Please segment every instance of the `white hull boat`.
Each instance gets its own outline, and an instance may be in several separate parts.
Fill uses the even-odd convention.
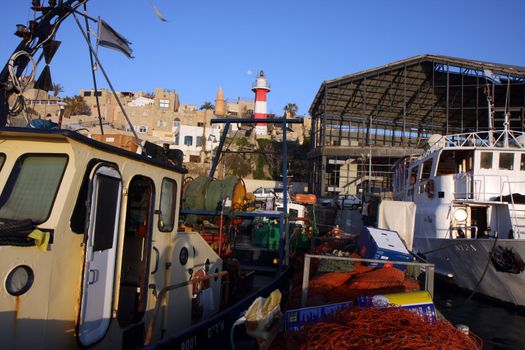
[[[525,150],[523,133],[504,130],[443,136],[420,157],[403,159],[395,166],[394,185],[395,200],[413,201],[417,206],[414,233],[414,252],[436,266],[436,273],[444,276],[460,287],[515,305],[525,306],[525,264],[523,260],[525,256]]]

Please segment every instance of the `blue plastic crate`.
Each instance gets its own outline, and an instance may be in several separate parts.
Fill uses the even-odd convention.
[[[404,261],[408,262],[412,261],[412,256],[411,254],[397,232],[369,227],[364,227],[359,237],[358,242],[360,249],[360,253],[363,258],[369,259],[393,261]],[[406,269],[407,265],[396,265],[393,266],[402,270]],[[371,263],[371,265],[380,267],[384,264]]]

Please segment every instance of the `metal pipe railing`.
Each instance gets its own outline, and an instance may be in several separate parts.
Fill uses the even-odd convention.
[[[453,226],[449,228],[450,236],[452,239],[452,233],[454,230],[458,231],[458,236],[459,234],[459,229],[464,230],[470,230],[471,232],[471,237],[468,237],[465,231],[465,236],[459,238],[472,238],[477,239],[478,237],[478,227],[476,226]],[[474,234],[472,237],[472,233]]]
[[[305,255],[302,286],[301,307],[305,307],[308,296],[308,289],[311,258],[319,259],[338,260],[358,262],[379,263],[383,264],[387,263],[410,266],[415,266],[424,267],[426,272],[425,284],[425,288],[430,294],[432,298],[434,294],[434,276],[435,266],[434,264],[413,262],[384,260],[366,259],[358,258],[342,257],[318,255],[306,254]]]
[[[165,295],[170,291],[192,284],[196,282],[200,282],[205,281],[210,279],[228,275],[228,271],[223,271],[217,273],[205,275],[205,276],[192,279],[183,282],[168,286],[164,287],[159,293],[156,302],[153,314],[148,326],[144,344],[144,346],[150,345],[152,341],[153,335],[161,304],[163,300]]]

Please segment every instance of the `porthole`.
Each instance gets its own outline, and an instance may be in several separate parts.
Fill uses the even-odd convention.
[[[179,257],[179,261],[182,266],[184,266],[187,262],[189,257],[189,253],[187,248],[185,247],[183,247],[180,251]]]
[[[34,281],[34,275],[33,271],[29,266],[25,265],[19,265],[12,270],[8,275],[6,281],[6,289],[8,293],[14,296],[18,296],[23,294],[27,292],[31,287]]]

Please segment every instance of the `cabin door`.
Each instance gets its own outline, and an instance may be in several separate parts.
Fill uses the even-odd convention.
[[[95,169],[91,179],[91,193],[89,197],[89,221],[86,241],[83,285],[81,305],[79,320],[79,340],[82,345],[88,346],[102,339],[106,333],[109,326],[112,309],[112,303],[115,269],[117,238],[122,188],[121,176],[116,169],[108,166],[101,166]]]

